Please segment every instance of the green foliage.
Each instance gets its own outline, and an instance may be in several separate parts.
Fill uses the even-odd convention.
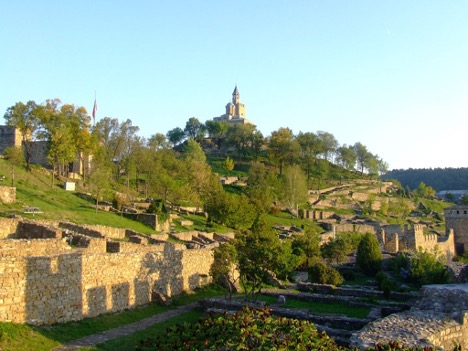
[[[270,310],[266,308],[257,310],[247,307],[235,314],[212,315],[194,324],[184,324],[168,329],[165,336],[145,339],[136,350],[141,351],[150,350],[169,351],[186,349],[191,350],[272,350],[337,350],[342,349],[324,333],[320,334],[312,323],[293,319],[273,317]]]
[[[314,230],[311,228],[307,228],[303,234],[299,234],[295,235],[292,242],[292,246],[293,252],[296,256],[300,257],[300,264],[304,267],[308,267],[311,259],[320,255],[320,236],[319,232]]]
[[[445,284],[450,282],[450,275],[445,263],[445,257],[436,251],[432,253],[420,250],[409,258],[409,266],[411,279],[419,285],[432,284]]]
[[[376,276],[376,279],[378,283],[379,290],[383,291],[384,293],[385,298],[389,298],[390,296],[391,291],[395,289],[395,284],[387,274],[382,271],[379,271]]]
[[[223,164],[223,167],[228,173],[233,170],[235,165],[233,160],[228,156],[225,160]]]
[[[214,250],[214,260],[212,265],[210,269],[210,274],[213,278],[214,282],[226,288],[228,292],[228,298],[231,299],[232,293],[236,291],[235,287],[239,277],[237,270],[238,268],[238,262],[237,253],[236,249],[234,245],[228,242],[221,245]]]
[[[342,237],[339,237],[334,240],[330,240],[326,243],[321,246],[320,249],[323,258],[330,263],[334,261],[338,264],[344,262],[346,259],[348,254],[350,254],[353,250],[351,246],[349,241]]]
[[[234,244],[237,251],[240,276],[240,281],[244,289],[246,296],[246,300],[256,300],[263,284],[267,282],[271,273],[278,273],[280,267],[284,258],[281,247],[282,245],[277,235],[271,228],[261,215],[255,221],[250,230],[244,230],[237,233]]]
[[[324,284],[328,284],[337,286],[343,284],[343,278],[339,272],[335,269],[333,267],[329,266],[319,259],[313,260],[313,261],[308,269],[308,277],[309,281],[313,283]]]
[[[362,239],[359,244],[357,252],[356,261],[357,266],[366,274],[371,276],[376,274],[381,268],[382,262],[382,256],[379,243],[375,235],[367,233]]]

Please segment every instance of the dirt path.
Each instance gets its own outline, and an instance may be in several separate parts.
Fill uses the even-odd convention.
[[[73,340],[53,349],[52,351],[73,351],[78,350],[83,347],[90,347],[122,336],[126,336],[138,331],[146,329],[155,324],[160,323],[184,313],[192,310],[197,306],[197,302],[182,306],[176,308],[176,309],[161,313],[155,315],[130,324],[124,325],[119,327],[81,338],[82,339]]]

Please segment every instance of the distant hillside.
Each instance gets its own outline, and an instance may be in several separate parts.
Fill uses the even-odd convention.
[[[432,169],[419,169],[393,170],[388,172],[381,178],[385,180],[396,179],[401,183],[403,187],[413,189],[417,188],[420,182],[424,182],[427,186],[430,186],[437,191],[446,190],[463,190],[468,189],[468,168],[436,168]]]

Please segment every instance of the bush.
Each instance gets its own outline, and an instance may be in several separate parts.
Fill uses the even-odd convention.
[[[381,269],[382,263],[382,256],[379,243],[378,242],[376,236],[369,233],[367,233],[362,239],[359,244],[357,252],[356,262],[359,268],[367,275],[372,276],[376,274]]]
[[[385,298],[389,298],[392,290],[394,290],[395,286],[394,282],[393,282],[387,274],[382,271],[381,271],[377,273],[376,278],[378,285],[379,290],[383,291]]]
[[[445,284],[450,282],[450,275],[448,270],[444,263],[444,256],[440,255],[436,252],[432,254],[428,252],[419,251],[410,257],[410,266],[409,270],[412,280],[419,285],[432,284]]]
[[[281,317],[275,317],[271,315],[271,310],[267,308],[257,310],[246,307],[241,311],[234,314],[212,315],[196,323],[180,325],[169,328],[164,335],[143,340],[137,350],[141,351],[146,350],[172,351],[177,350],[300,350],[338,350],[343,349],[324,333],[320,334],[311,322]]]
[[[323,262],[319,260],[315,260],[311,265],[308,270],[308,278],[310,282],[321,284],[328,284],[337,286],[343,284],[343,278],[339,272],[334,268],[329,266]]]
[[[346,270],[342,272],[342,274],[343,278],[347,281],[351,281],[355,279],[356,277],[354,271],[348,270]]]

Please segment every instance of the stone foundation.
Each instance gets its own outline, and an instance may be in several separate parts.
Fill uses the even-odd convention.
[[[410,311],[394,314],[382,319],[372,322],[352,337],[352,343],[361,348],[371,347],[378,343],[384,343],[396,340],[408,346],[434,346],[446,350],[453,350],[454,343],[458,343],[464,349],[468,348],[468,284],[451,285],[432,285],[424,286],[421,290],[421,301]]]

